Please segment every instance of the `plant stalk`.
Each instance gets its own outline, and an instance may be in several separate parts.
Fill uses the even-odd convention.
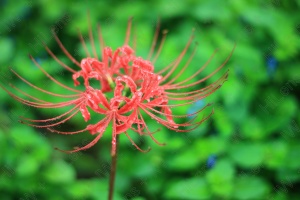
[[[108,200],[113,200],[114,187],[115,183],[116,170],[117,162],[117,147],[116,147],[116,151],[115,155],[112,155],[111,171],[110,173],[109,190],[109,195]],[[117,135],[116,138],[116,145],[118,144],[118,139],[119,135]]]

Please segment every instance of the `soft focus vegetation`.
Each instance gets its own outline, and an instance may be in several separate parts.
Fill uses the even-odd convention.
[[[179,80],[184,80],[202,66],[216,48],[221,49],[207,69],[197,78],[199,79],[216,69],[226,58],[236,43],[237,47],[227,66],[230,70],[229,79],[217,93],[188,107],[173,109],[175,113],[190,113],[213,101],[215,113],[212,118],[197,129],[187,134],[177,133],[164,128],[155,136],[167,145],[163,147],[156,145],[150,138],[131,135],[144,148],[151,146],[153,150],[145,155],[134,148],[125,136],[121,136],[117,172],[115,199],[197,199],[268,199],[273,200],[300,199],[299,189],[300,185],[300,117],[299,113],[300,83],[300,18],[299,11],[300,1],[277,0],[257,1],[222,1],[218,0],[204,1],[195,0],[181,1],[139,1],[135,0],[90,2],[86,1],[0,1],[0,82],[8,88],[10,83],[35,96],[56,102],[55,97],[45,96],[22,82],[8,70],[10,66],[28,80],[37,85],[53,92],[65,94],[66,90],[51,82],[30,60],[27,54],[32,54],[49,73],[69,86],[73,85],[70,73],[64,70],[47,54],[41,42],[45,42],[55,53],[61,59],[76,69],[61,51],[51,34],[51,27],[56,29],[61,40],[73,55],[79,59],[85,56],[78,37],[78,29],[88,38],[87,10],[90,11],[95,34],[97,22],[101,23],[106,44],[114,48],[123,44],[128,17],[133,16],[134,28],[136,32],[137,54],[145,57],[149,50],[158,16],[162,27],[169,30],[168,37],[163,51],[156,65],[158,70],[163,68],[181,52],[194,28],[198,50],[193,62]],[[55,146],[64,150],[83,145],[94,138],[88,132],[72,136],[60,135],[41,129],[37,129],[18,123],[19,116],[41,119],[57,116],[66,109],[41,109],[29,108],[14,100],[0,88],[0,200],[17,199],[107,199],[111,141],[110,129],[94,147],[86,151],[73,154],[65,154],[54,150]],[[62,127],[63,130],[78,130],[87,126],[82,117],[79,115]],[[154,130],[161,125],[147,117],[149,126]],[[223,73],[218,73],[209,84]],[[203,111],[198,118],[209,113]]]

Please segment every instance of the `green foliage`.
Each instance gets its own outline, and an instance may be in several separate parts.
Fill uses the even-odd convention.
[[[191,179],[187,179],[178,181],[174,181],[170,183],[171,187],[167,189],[165,193],[165,198],[170,199],[180,198],[181,199],[208,199],[211,197],[211,193],[209,191],[207,182],[203,179],[202,180],[198,178],[189,178]]]
[[[300,117],[299,113],[300,57],[300,22],[299,11],[300,1],[202,1],[194,0],[182,1],[160,0],[142,1],[133,0],[123,1],[21,1],[10,1],[0,1],[0,84],[24,97],[8,85],[11,83],[30,94],[51,102],[62,101],[55,97],[44,94],[28,86],[9,71],[10,66],[26,79],[38,86],[59,94],[72,94],[50,80],[28,59],[28,53],[36,58],[44,69],[61,82],[69,86],[73,86],[70,73],[65,70],[48,55],[41,42],[45,42],[56,56],[72,68],[77,68],[60,50],[51,33],[51,28],[56,26],[59,38],[74,57],[79,60],[86,55],[77,36],[78,27],[84,36],[88,36],[87,10],[90,12],[93,29],[93,34],[97,34],[96,22],[100,22],[106,44],[114,49],[123,44],[128,17],[132,16],[136,33],[137,53],[143,57],[147,57],[158,16],[162,27],[169,30],[167,40],[155,67],[159,72],[181,53],[194,27],[195,31],[195,40],[199,43],[197,52],[188,69],[178,79],[184,80],[193,75],[209,58],[215,49],[219,47],[219,52],[205,70],[192,80],[199,80],[222,64],[236,43],[237,47],[227,66],[230,70],[229,80],[212,97],[203,99],[202,104],[214,102],[214,114],[211,119],[189,133],[178,133],[164,128],[154,136],[167,145],[159,146],[148,137],[129,134],[142,148],[153,147],[148,154],[139,153],[124,135],[120,139],[115,200],[131,199],[135,200],[154,199],[193,199],[197,200],[216,199],[300,199],[298,190],[300,183]],[[101,140],[90,150],[73,154],[65,154],[53,148],[69,149],[85,144],[94,138],[87,132],[73,136],[54,134],[48,131],[29,127],[18,122],[20,116],[36,119],[45,119],[57,116],[69,109],[42,109],[28,108],[13,99],[0,88],[0,199],[90,199],[101,200],[107,198],[110,164],[111,126]],[[61,128],[63,130],[79,130],[87,126],[80,114]],[[173,109],[175,114],[182,114],[199,109],[197,104]],[[154,131],[162,126],[146,117],[150,130]],[[211,83],[223,73],[219,73],[206,83]],[[199,114],[199,119],[209,114],[208,110]],[[91,49],[91,43],[87,40],[87,46]],[[185,57],[181,67],[188,58]],[[99,48],[98,40],[95,48]],[[184,122],[183,118],[176,121]]]
[[[234,198],[239,199],[258,199],[264,197],[266,198],[266,193],[267,195],[270,190],[270,188],[269,186],[264,180],[259,177],[249,176],[242,176],[238,177],[235,183],[235,189],[233,195]]]

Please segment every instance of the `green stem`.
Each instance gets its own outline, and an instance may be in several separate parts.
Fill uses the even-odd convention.
[[[113,196],[115,179],[116,174],[117,158],[117,149],[116,147],[116,151],[115,155],[112,156],[111,170],[110,174],[109,189],[109,195],[108,199],[111,200],[113,200]],[[118,143],[118,136],[120,135],[117,135],[116,138],[116,146]]]

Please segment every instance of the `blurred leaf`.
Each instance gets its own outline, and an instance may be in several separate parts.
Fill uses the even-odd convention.
[[[25,125],[21,125],[23,126],[16,126],[11,129],[11,131],[10,135],[13,140],[14,144],[16,145],[18,149],[21,149],[25,150],[26,148],[34,146],[37,141],[37,137],[34,133],[33,129]]]
[[[75,182],[71,185],[67,187],[67,191],[71,198],[74,198],[79,199],[77,198],[84,199],[91,198],[92,194],[92,184],[96,184],[96,181],[81,180]],[[100,184],[97,186],[101,186],[98,188],[99,193],[103,193],[104,189],[102,188],[101,187],[104,187],[104,184]]]
[[[141,197],[136,197],[132,198],[132,200],[147,200],[145,198]]]
[[[203,179],[195,178],[191,178],[189,179],[188,179],[176,182],[171,182],[169,185],[168,189],[164,192],[164,197],[168,199],[195,199],[209,199],[211,196],[205,180]]]
[[[299,168],[297,169],[291,170],[286,167],[286,168],[279,169],[276,175],[277,175],[277,180],[281,183],[288,184],[286,185],[290,186],[293,185],[291,184],[300,180],[300,177]]]
[[[196,152],[199,152],[198,158],[202,160],[208,158],[209,155],[214,154],[218,155],[222,153],[226,150],[227,146],[227,144],[226,140],[220,137],[216,136],[212,136],[208,138],[204,138],[200,140],[196,141],[194,146],[196,150]]]
[[[31,176],[31,177],[38,172],[40,165],[40,163],[32,157],[29,155],[24,155],[19,159],[18,166],[16,168],[16,172],[18,176],[22,177]]]
[[[224,21],[230,19],[232,14],[229,9],[229,8],[226,4],[226,2],[222,2],[215,0],[211,0],[213,1],[203,1],[196,6],[193,11],[194,16],[203,21],[212,20]]]
[[[233,124],[228,117],[228,111],[227,109],[224,105],[220,104],[219,104],[214,107],[215,111],[215,114],[211,117],[213,118],[217,129],[220,133],[221,135],[226,137],[227,138],[233,134],[233,130],[234,130]]]
[[[0,50],[1,54],[0,59],[0,63],[2,63],[7,62],[10,58],[11,60],[13,53],[14,55],[14,47],[13,40],[9,38],[2,38],[1,36],[0,41]]]
[[[285,166],[286,158],[286,157],[288,153],[288,145],[284,141],[278,140],[277,141],[273,141],[266,145],[266,158],[264,161],[267,166],[274,169],[279,168],[283,166]]]
[[[263,145],[259,143],[252,143],[240,142],[232,145],[229,151],[230,152],[230,156],[236,163],[242,167],[249,168],[257,167],[257,166],[261,165],[264,160],[265,156],[265,149]]]
[[[195,167],[202,161],[189,149],[185,150],[184,150],[175,156],[167,160],[167,168],[172,169],[176,171],[184,171],[189,170],[197,168]]]
[[[299,144],[293,144],[295,145],[290,145],[289,147],[289,151],[288,151],[285,163],[286,167],[290,168],[288,169],[296,170],[300,169],[300,161],[299,157],[300,153],[300,148]]]
[[[47,166],[47,168],[44,172],[44,176],[46,180],[52,183],[57,184],[65,184],[74,181],[76,173],[75,172],[71,165],[61,160],[58,160],[51,164],[52,165]]]
[[[236,181],[235,184],[235,189],[233,194],[234,198],[243,200],[244,199],[265,199],[270,190],[270,187],[265,181],[258,177],[250,176],[239,176]]]
[[[257,118],[249,117],[249,119],[245,120],[245,122],[241,125],[243,125],[242,129],[243,135],[244,136],[247,138],[253,139],[254,140],[258,140],[266,137],[266,133],[263,128],[262,124]]]
[[[186,3],[182,1],[177,1],[168,0],[164,1],[158,1],[159,3],[157,7],[158,8],[157,11],[159,14],[160,12],[162,16],[179,16],[179,15],[184,13],[188,8]]]
[[[0,166],[1,166],[4,160],[4,159],[6,152],[7,147],[6,144],[7,143],[6,138],[3,131],[0,129],[0,146],[1,146],[3,150],[1,150],[0,159]]]
[[[207,182],[209,183],[213,194],[223,198],[229,198],[231,195],[234,188],[233,183],[233,181],[235,173],[235,169],[231,162],[227,160],[219,160],[217,163],[206,175]]]
[[[274,23],[273,12],[269,9],[265,9],[257,7],[254,8],[250,8],[244,11],[242,14],[245,19],[246,20],[250,23],[254,25],[254,26],[267,27],[276,23]]]

